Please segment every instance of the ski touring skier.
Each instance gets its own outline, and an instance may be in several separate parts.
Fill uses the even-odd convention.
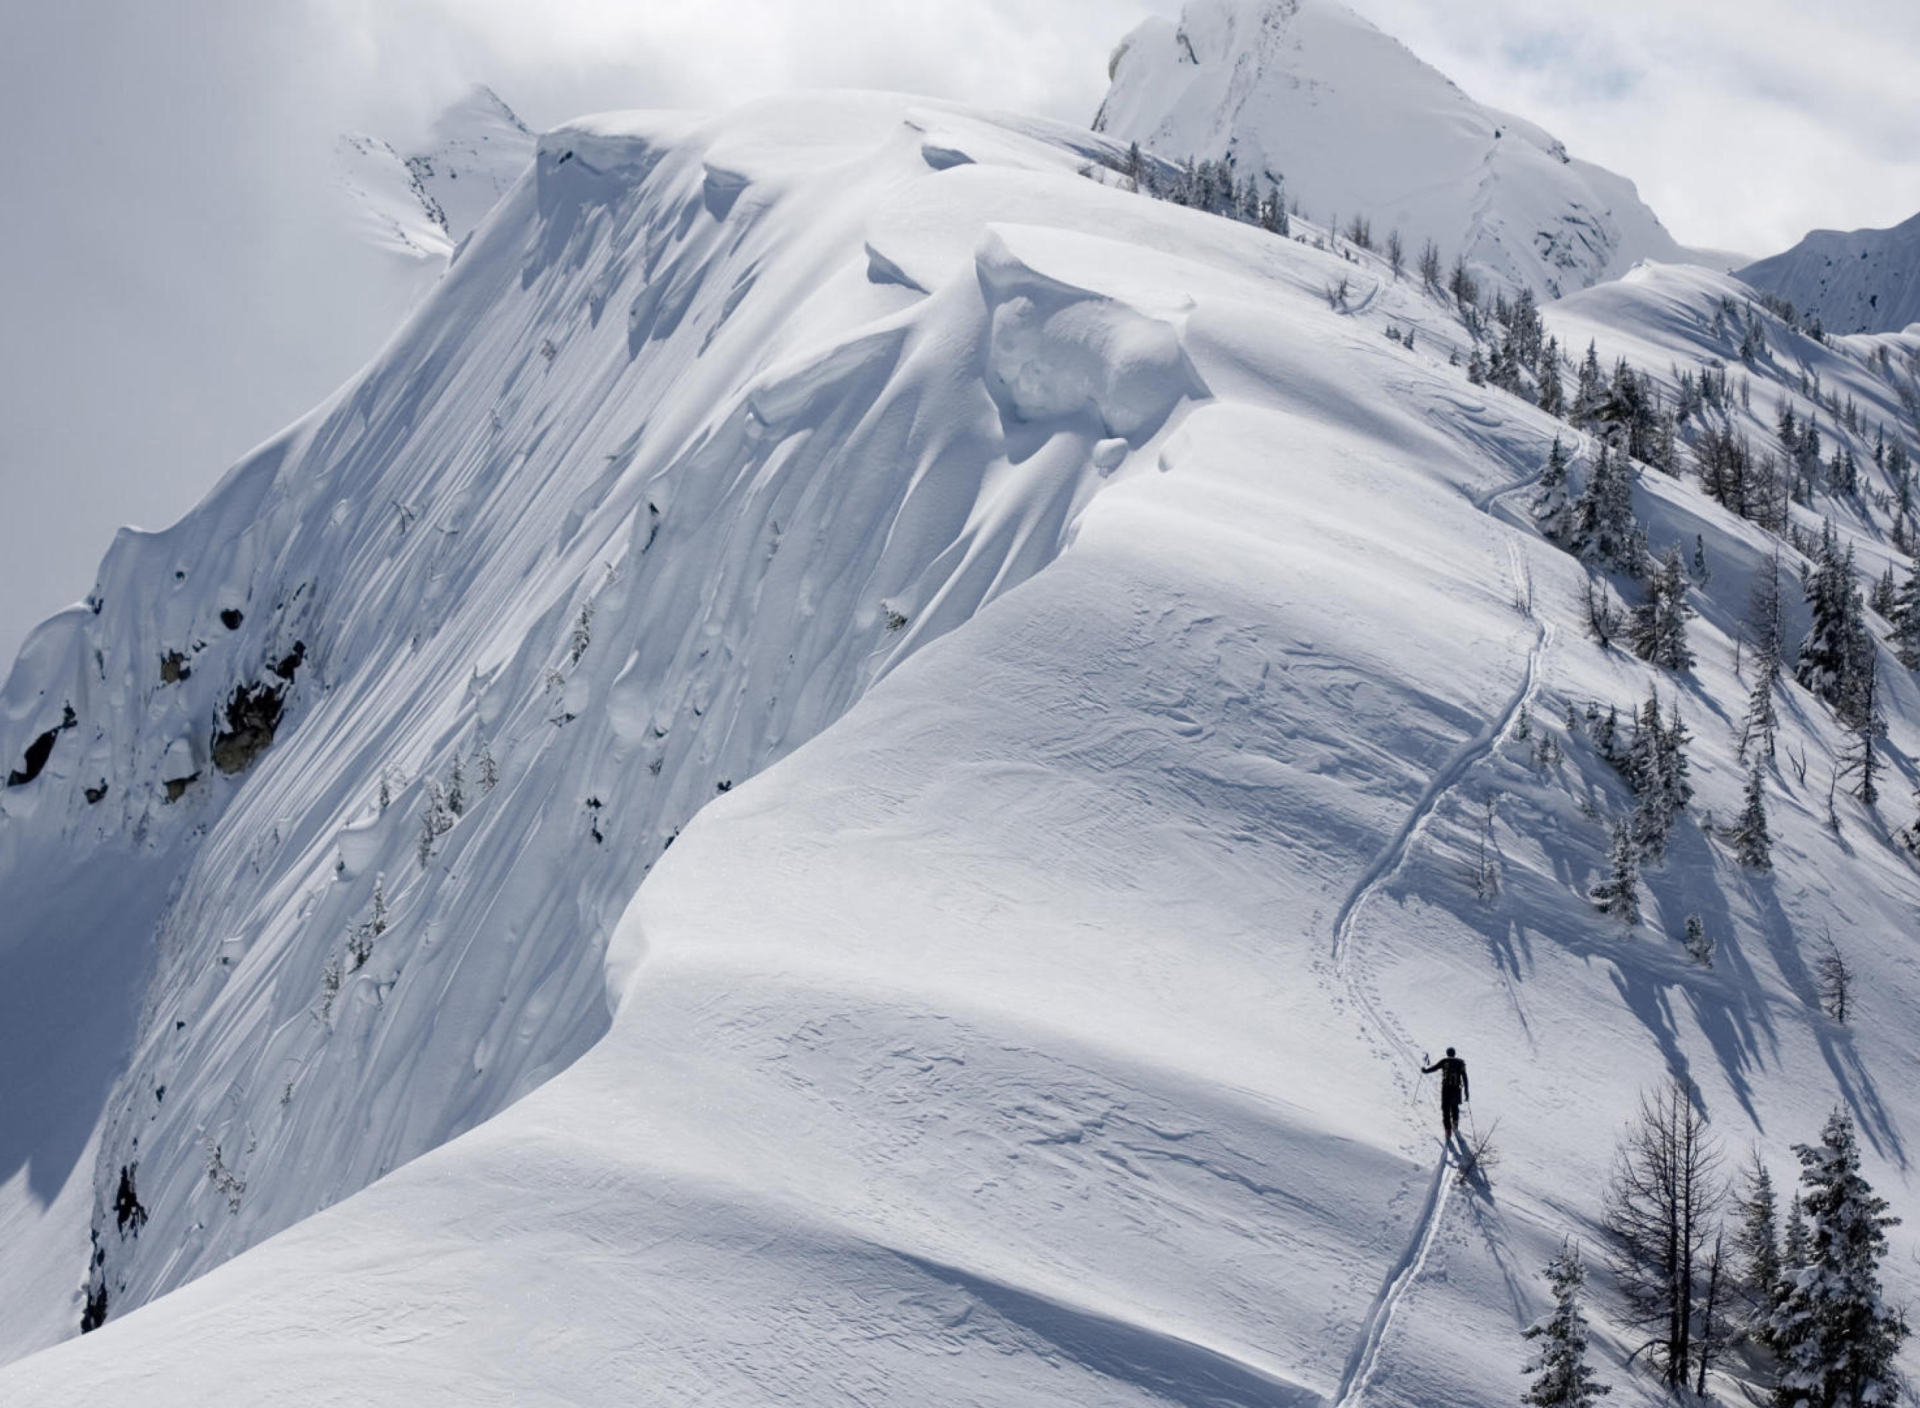
[[[1470,1101],[1466,1063],[1456,1055],[1455,1048],[1448,1046],[1444,1058],[1422,1068],[1422,1074],[1441,1073],[1441,1106],[1444,1137],[1450,1141],[1457,1131],[1461,1105]]]

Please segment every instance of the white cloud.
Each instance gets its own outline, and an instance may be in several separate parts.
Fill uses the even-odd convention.
[[[1920,7],[1907,0],[1832,0],[1817,9],[1780,0],[1621,0],[1573,5],[1545,0],[1485,0],[1468,11],[1442,0],[1351,0],[1358,9],[1484,102],[1519,112],[1555,132],[1575,153],[1634,178],[1643,196],[1682,241],[1767,255],[1795,242],[1811,227],[1887,226],[1920,211],[1920,107],[1911,98],[1911,75],[1920,68]]]

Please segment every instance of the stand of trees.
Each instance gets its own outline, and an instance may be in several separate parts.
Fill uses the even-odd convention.
[[[1832,1112],[1817,1143],[1794,1145],[1801,1177],[1782,1226],[1772,1178],[1756,1150],[1734,1186],[1722,1175],[1720,1150],[1685,1084],[1677,1080],[1642,1097],[1638,1114],[1618,1148],[1602,1216],[1609,1262],[1623,1299],[1626,1323],[1643,1336],[1629,1352],[1629,1363],[1644,1356],[1671,1389],[1704,1394],[1710,1370],[1740,1352],[1750,1374],[1770,1387],[1774,1408],[1867,1408],[1901,1399],[1895,1359],[1910,1330],[1902,1314],[1885,1303],[1878,1273],[1895,1219],[1862,1175],[1853,1120],[1842,1110]],[[1585,1322],[1564,1329],[1579,1276],[1570,1277],[1562,1257],[1550,1269],[1557,1297],[1555,1314],[1528,1333],[1557,1346],[1557,1375],[1539,1380],[1561,1396],[1527,1397],[1529,1404],[1591,1404],[1592,1380],[1564,1367],[1585,1354]],[[1551,1361],[1545,1353],[1527,1372],[1538,1372]],[[1730,1221],[1719,1215],[1731,1203]]]

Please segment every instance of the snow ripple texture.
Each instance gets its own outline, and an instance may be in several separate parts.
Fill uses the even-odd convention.
[[[1590,1235],[1616,1129],[1644,1085],[1683,1072],[1731,1145],[1759,1141],[1778,1161],[1839,1102],[1860,1119],[1872,1178],[1911,1225],[1920,1211],[1906,1178],[1920,1005],[1906,934],[1920,882],[1864,807],[1827,826],[1819,779],[1772,778],[1775,876],[1743,874],[1699,824],[1740,797],[1734,634],[1767,539],[1676,478],[1642,475],[1633,499],[1655,545],[1701,549],[1691,674],[1676,680],[1584,638],[1581,567],[1533,535],[1518,492],[1566,427],[1448,364],[1468,351],[1450,311],[1370,262],[1363,310],[1327,306],[1344,259],[1120,190],[1103,138],[897,98],[808,96],[706,120],[617,115],[560,128],[384,355],[330,404],[249,459],[181,526],[116,544],[95,597],[34,635],[0,698],[0,746],[16,759],[51,732],[37,777],[0,793],[6,1055],[61,1081],[0,1087],[8,1353],[73,1333],[94,1229],[104,1252],[107,1325],[0,1368],[4,1402],[923,1404],[1470,1405],[1511,1402],[1541,1266],[1566,1235]],[[1688,718],[1697,797],[1629,930],[1587,900],[1627,794],[1580,724],[1588,700],[1631,708],[1655,687]],[[1646,269],[1548,309],[1555,335],[1653,373],[1737,355],[1714,311],[1739,285],[1703,270]],[[1891,427],[1901,406],[1882,369],[1920,339],[1796,340],[1773,325],[1751,401],[1714,412],[1758,439],[1804,368]],[[1451,1043],[1471,1062],[1477,1119],[1502,1131],[1492,1184],[1461,1189],[1433,1159],[1411,1059]],[[281,690],[272,743],[229,775],[210,746],[238,688]],[[1827,927],[1856,964],[1862,1010],[1844,1030],[1820,1016],[1805,956]],[[1889,751],[1920,757],[1920,696],[1888,668]],[[1788,695],[1781,750],[1836,750],[1830,718]],[[1828,507],[1876,573],[1888,555],[1866,500]],[[1676,937],[1697,912],[1717,942],[1713,968],[1690,962]],[[1624,1338],[1597,1305],[1596,1355],[1626,1384]],[[122,1234],[115,1206],[124,1167],[147,1216]]]

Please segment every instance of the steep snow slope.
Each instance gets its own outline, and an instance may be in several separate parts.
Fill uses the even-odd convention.
[[[8,1031],[47,1088],[6,1087],[0,1126],[25,1141],[5,1167],[7,1224],[45,1235],[64,1293],[49,1306],[41,1279],[9,1277],[1,1316],[13,1353],[79,1324],[76,1271],[87,1263],[85,1196],[102,1257],[91,1286],[113,1313],[143,1302],[485,1118],[578,1056],[606,1027],[601,959],[606,933],[646,869],[700,805],[818,731],[884,669],[1048,561],[1105,460],[1148,433],[1189,389],[1173,333],[1122,306],[1080,301],[1066,324],[1112,340],[1111,356],[1090,359],[1048,323],[1058,300],[1010,259],[989,290],[928,300],[864,247],[876,212],[937,146],[890,105],[856,101],[757,114],[681,143],[682,119],[563,133],[373,369],[234,470],[203,507],[166,533],[122,533],[90,599],[35,632],[0,697],[0,746],[21,782],[0,792],[0,905],[31,920],[8,934],[10,969],[50,976],[77,949],[114,970],[113,988],[61,987],[84,1018]],[[86,930],[70,906],[104,875],[124,877],[132,894]],[[1069,166],[1077,153],[1006,134],[1015,165]],[[1044,198],[1013,173],[1003,203],[1015,215]],[[1026,385],[1027,367],[1063,358],[1066,381]],[[991,325],[1005,349],[976,366],[955,350],[981,346]],[[464,815],[440,802],[464,767]]]
[[[1898,331],[1920,320],[1920,214],[1892,228],[1846,232],[1816,230],[1791,249],[1741,268],[1737,275],[1750,286],[1784,297],[1800,310],[1817,314],[1828,331],[1841,333]]]
[[[107,1102],[97,1196],[140,1142],[138,1237],[102,1222],[112,1303],[104,1330],[0,1370],[7,1402],[376,1401],[1352,1404],[1509,1403],[1545,1257],[1570,1233],[1590,1244],[1612,1140],[1642,1086],[1682,1072],[1732,1150],[1757,1142],[1776,1169],[1837,1101],[1860,1119],[1872,1178],[1909,1220],[1920,979],[1905,939],[1920,881],[1884,833],[1909,812],[1895,782],[1879,818],[1843,794],[1829,829],[1820,764],[1840,742],[1824,708],[1786,692],[1771,878],[1742,873],[1698,822],[1736,803],[1734,630],[1765,537],[1678,481],[1644,473],[1634,499],[1656,545],[1700,543],[1694,671],[1676,679],[1583,638],[1580,567],[1526,528],[1525,491],[1561,424],[1447,365],[1464,336],[1446,308],[1378,269],[1082,179],[1071,135],[900,99],[808,98],[671,131],[660,118],[606,118],[560,131],[387,359],[289,440],[282,485],[359,545],[305,619],[289,727],[239,784],[207,776],[149,814],[143,847],[76,834],[78,753],[101,706],[83,698],[5,835],[150,856],[172,843],[194,867],[168,918],[138,1062]],[[1631,707],[1655,686],[1687,714],[1698,797],[1630,930],[1586,902],[1626,794],[1589,739],[1587,701]],[[1555,306],[1553,331],[1657,375],[1725,357],[1727,277],[1653,267]],[[1771,323],[1738,424],[1756,435],[1805,374],[1895,429],[1920,338],[1807,340]],[[127,626],[107,603],[47,627],[6,694],[18,751],[101,645],[129,659],[177,638]],[[1499,1125],[1493,1180],[1462,1185],[1439,1159],[1416,1058],[1451,1041],[1473,1062],[1477,1126]],[[486,741],[501,775],[417,869],[422,782],[375,802],[381,764],[427,779]],[[319,974],[386,869],[390,924],[323,1018]],[[1827,928],[1857,966],[1862,1003],[1850,1027],[1820,1016],[1809,965]],[[1651,1401],[1602,1280],[1592,1306],[1615,1402]],[[194,726],[276,635],[226,655],[211,631],[191,678]],[[246,469],[172,540],[228,554]],[[1911,778],[1920,696],[1890,665],[1888,753]],[[63,892],[66,857],[19,840],[9,883]],[[167,731],[140,717],[130,790],[163,780]],[[458,1128],[470,1131],[297,1227],[299,1215]],[[123,545],[107,587],[176,560],[165,545]],[[1718,944],[1713,968],[1690,963],[1676,938],[1692,912]],[[288,1230],[142,1310],[122,1312],[280,1226]],[[1870,549],[1885,523],[1866,502],[1842,521]],[[574,662],[567,628],[596,587],[589,642]],[[585,1057],[476,1129],[468,1127],[584,1049]],[[1887,1268],[1900,1295],[1916,1289],[1904,1241]],[[1359,282],[1342,313],[1323,294],[1344,272]],[[327,426],[365,450],[319,457]],[[303,550],[299,515],[264,540]],[[497,440],[528,461],[489,476]],[[699,812],[636,894],[640,871]]]
[[[1481,106],[1393,39],[1333,0],[1188,0],[1177,24],[1156,16],[1121,40],[1110,63],[1112,85],[1094,124],[1097,131],[1170,160],[1232,158],[1240,174],[1278,182],[1319,222],[1365,217],[1378,242],[1397,227],[1413,255],[1427,239],[1512,291],[1523,287],[1553,297],[1617,276],[1642,259],[1677,260],[1687,257],[1625,178],[1569,156],[1561,143],[1531,123]]]
[[[528,168],[534,158],[535,136],[490,88],[476,86],[467,96],[444,111],[433,123],[425,150],[406,155],[378,137],[357,133],[343,134],[336,147],[338,178],[363,236],[378,247],[423,263],[437,273],[460,240],[468,235]]]

